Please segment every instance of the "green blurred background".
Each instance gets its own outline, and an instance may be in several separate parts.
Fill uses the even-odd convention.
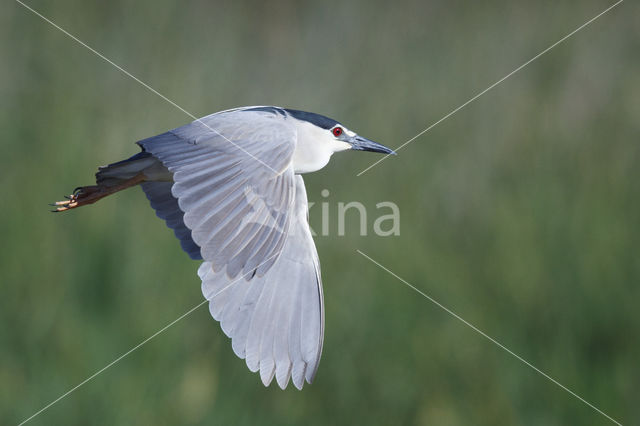
[[[332,235],[316,237],[325,287],[326,339],[316,382],[303,390],[266,388],[233,353],[230,344],[204,306],[32,420],[32,425],[195,424],[331,424],[518,425],[611,424],[606,419],[356,253],[362,250],[622,423],[640,424],[640,79],[640,6],[627,1],[361,177],[354,176],[379,156],[351,152],[335,156],[327,169],[305,176],[310,201],[330,203]],[[79,185],[91,184],[96,167],[137,153],[133,142],[192,120],[12,0],[0,4],[1,245],[0,274],[0,424],[17,424],[202,300],[196,269],[139,190],[127,191],[91,207],[64,214],[50,214],[46,205]],[[560,2],[492,1],[227,2],[31,0],[30,5],[197,116],[242,105],[273,104],[322,113],[375,140],[396,147],[613,3],[602,1]],[[377,201],[394,201],[401,209],[400,237],[359,236],[357,215],[349,215],[346,237],[336,236],[336,203],[356,200],[369,207],[371,231]],[[320,204],[311,210],[311,225],[320,230]]]

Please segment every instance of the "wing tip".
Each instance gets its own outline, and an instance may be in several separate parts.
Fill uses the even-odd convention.
[[[283,390],[285,390],[289,382],[291,375],[292,368],[292,364],[289,360],[285,363],[281,363],[280,366],[276,366],[276,380],[279,387]],[[285,368],[280,367],[284,366]]]
[[[260,375],[261,380],[265,387],[268,387],[272,381],[274,377],[276,368],[274,360],[261,360],[259,365]]]

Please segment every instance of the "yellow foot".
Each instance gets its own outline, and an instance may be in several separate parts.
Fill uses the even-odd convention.
[[[79,187],[75,189],[73,193],[69,196],[65,197],[67,200],[57,202],[51,205],[57,208],[52,212],[58,212],[65,211],[85,205],[91,204],[107,196],[136,185],[145,181],[146,177],[142,172],[133,177],[128,179],[127,179],[116,185],[112,186],[103,186],[99,185]]]
[[[66,200],[56,202],[50,206],[58,207],[52,212],[58,212],[65,211],[88,204],[92,204],[110,193],[104,190],[104,188],[97,186],[88,186],[76,188],[72,194],[68,196],[65,196]]]

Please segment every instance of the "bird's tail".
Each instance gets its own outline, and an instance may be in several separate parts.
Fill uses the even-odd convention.
[[[144,172],[144,170],[154,165],[158,160],[147,152],[143,151],[127,159],[104,166],[100,166],[96,175],[96,184],[99,186],[109,187],[114,186],[134,177],[139,174]]]

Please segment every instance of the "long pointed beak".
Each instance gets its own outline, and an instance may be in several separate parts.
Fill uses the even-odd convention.
[[[357,135],[352,138],[348,141],[352,145],[352,149],[357,150],[376,152],[395,155],[397,154],[391,149],[383,145],[373,141],[369,140],[358,135]]]

